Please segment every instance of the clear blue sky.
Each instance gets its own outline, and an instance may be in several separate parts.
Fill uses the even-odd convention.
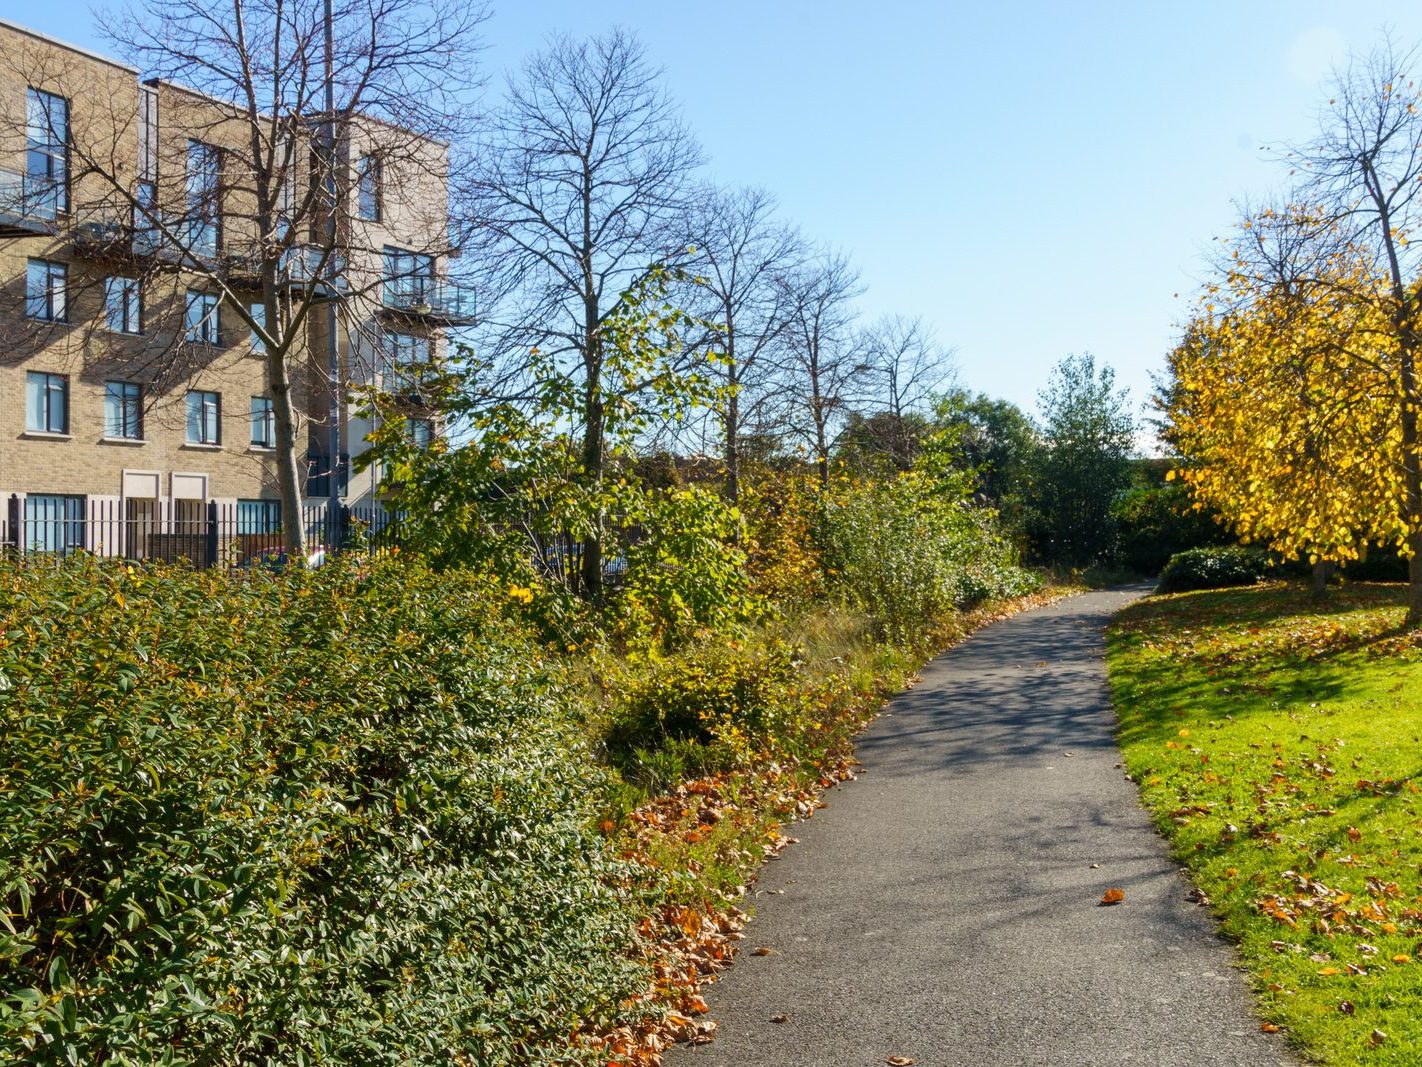
[[[1020,3],[803,0],[723,0],[715,5],[605,0],[495,0],[483,62],[496,92],[505,72],[555,30],[587,35],[617,24],[637,31],[710,156],[710,175],[721,182],[764,185],[780,198],[784,215],[811,236],[849,251],[869,283],[864,312],[922,314],[959,353],[961,384],[1031,407],[1052,364],[1067,352],[1089,350],[1113,366],[1138,402],[1149,394],[1149,372],[1160,368],[1202,269],[1204,250],[1231,223],[1234,199],[1261,195],[1284,176],[1259,147],[1310,133],[1330,63],[1371,44],[1385,25],[1406,45],[1422,41],[1422,3],[1306,0]],[[103,50],[84,0],[0,0],[3,15],[58,37]]]

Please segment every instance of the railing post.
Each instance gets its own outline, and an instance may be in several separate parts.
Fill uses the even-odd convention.
[[[205,567],[211,568],[217,565],[219,550],[219,507],[216,500],[209,500],[207,507],[207,519],[205,543]]]
[[[12,493],[7,503],[9,543],[18,555],[24,552],[24,542],[21,511],[21,502],[18,494]]]

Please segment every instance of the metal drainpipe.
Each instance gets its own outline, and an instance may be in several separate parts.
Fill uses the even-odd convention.
[[[327,293],[328,308],[327,321],[328,338],[327,367],[330,380],[330,417],[329,440],[331,470],[330,474],[327,519],[327,546],[333,550],[341,504],[341,380],[337,326],[338,320],[334,284]],[[330,282],[336,254],[336,202],[337,186],[335,174],[336,156],[334,104],[333,0],[324,0],[324,63],[327,165],[326,188],[328,199],[326,276]]]

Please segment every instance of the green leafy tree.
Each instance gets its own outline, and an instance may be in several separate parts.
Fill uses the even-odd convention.
[[[1029,496],[1029,530],[1039,557],[1078,566],[1110,559],[1117,546],[1117,527],[1111,508],[1116,495],[1131,485],[1130,457],[1136,425],[1129,409],[1127,390],[1116,390],[1114,369],[1107,365],[1098,366],[1092,354],[1067,355],[1056,365],[1045,389],[1039,394],[1042,446],[1036,458]]]
[[[587,586],[580,548],[593,538],[601,545],[625,541],[635,529],[642,545],[623,561],[659,567],[660,578],[629,573],[628,588],[677,590],[664,621],[679,633],[691,625],[744,613],[738,599],[744,584],[732,553],[730,577],[709,543],[732,539],[739,515],[726,505],[713,515],[698,495],[677,497],[683,506],[673,508],[638,476],[636,445],[655,424],[684,421],[692,411],[714,402],[719,394],[709,369],[716,356],[702,352],[688,363],[681,341],[690,317],[667,301],[671,286],[687,281],[678,271],[655,267],[632,285],[604,321],[602,346],[603,420],[608,461],[598,469],[587,468],[577,428],[583,395],[551,358],[536,350],[531,354],[532,402],[500,401],[487,391],[498,383],[475,354],[466,350],[458,367],[435,368],[421,385],[421,403],[441,413],[457,430],[423,446],[406,434],[401,398],[373,391],[366,398],[378,425],[361,465],[381,464],[390,505],[402,515],[403,542],[444,566],[465,565],[492,571],[514,588],[601,600],[602,587]],[[673,568],[666,557],[669,545],[696,546]],[[674,531],[679,520],[694,531]],[[711,328],[697,321],[690,332]]]
[[[1234,539],[1212,510],[1197,505],[1186,486],[1180,480],[1167,480],[1167,474],[1180,460],[1163,458],[1133,461],[1133,485],[1114,499],[1111,510],[1117,524],[1119,562],[1124,566],[1144,574],[1157,574],[1173,555],[1192,549],[1231,545]]]
[[[959,465],[976,475],[978,496],[997,508],[1008,526],[1020,528],[1025,497],[1029,489],[1040,445],[1039,436],[1029,417],[1011,402],[961,390],[954,390],[939,398],[935,406],[935,422],[943,429],[953,431],[956,437]]]

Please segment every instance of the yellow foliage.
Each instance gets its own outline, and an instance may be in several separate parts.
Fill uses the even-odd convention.
[[[1295,208],[1287,215],[1255,218],[1251,232],[1234,243],[1232,268],[1211,300],[1216,310],[1197,317],[1171,359],[1175,382],[1169,411],[1176,444],[1192,463],[1179,473],[1199,501],[1217,510],[1245,541],[1260,541],[1287,556],[1343,562],[1360,558],[1370,543],[1402,545],[1416,524],[1405,512],[1400,414],[1404,401],[1387,286],[1362,256],[1342,242],[1310,263],[1307,275],[1287,276],[1259,269],[1260,260],[1277,268],[1279,257],[1250,257],[1272,239],[1281,247],[1310,221]]]

